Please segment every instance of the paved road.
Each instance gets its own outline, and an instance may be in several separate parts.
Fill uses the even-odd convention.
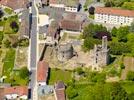
[[[31,89],[31,100],[37,100],[35,99],[36,93],[35,94],[36,84],[36,75],[37,61],[37,40],[38,26],[37,15],[38,17],[38,12],[35,4],[33,0],[32,5],[32,18],[31,16],[32,20],[32,24],[30,25],[32,25],[31,29],[30,38],[30,68],[32,73],[30,77],[31,81],[30,81],[29,85]]]

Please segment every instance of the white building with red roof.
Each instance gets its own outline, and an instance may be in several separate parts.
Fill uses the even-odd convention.
[[[96,7],[95,12],[95,22],[104,23],[106,23],[116,25],[120,25],[118,26],[122,25],[126,25],[130,26],[131,24],[134,20],[134,10],[125,10],[116,8],[106,7]]]
[[[48,72],[49,68],[49,64],[43,60],[38,62],[37,74],[37,78],[38,86],[42,86],[47,84]]]
[[[14,100],[18,99],[21,100],[19,99],[27,100],[28,98],[28,87],[26,86],[16,86],[12,87],[7,87],[3,88],[3,98],[5,98],[7,100]]]

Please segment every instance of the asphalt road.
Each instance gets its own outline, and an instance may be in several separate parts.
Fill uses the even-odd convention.
[[[35,85],[36,81],[36,74],[37,60],[37,35],[38,31],[37,26],[38,28],[37,24],[38,26],[37,22],[38,24],[37,19],[37,15],[38,13],[36,9],[34,4],[32,4],[32,18],[31,16],[32,20],[31,28],[30,39],[30,67],[32,75],[31,73],[30,78],[31,82],[30,80],[29,86],[31,89],[31,100],[33,100],[34,95],[32,94],[34,94],[34,90],[32,89],[34,89],[36,84]]]

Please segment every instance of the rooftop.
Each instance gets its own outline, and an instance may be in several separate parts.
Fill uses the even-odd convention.
[[[96,13],[107,14],[112,15],[123,16],[130,17],[134,17],[134,10],[126,10],[114,8],[108,7],[96,7],[95,12]]]
[[[77,5],[79,2],[79,0],[50,0],[49,3],[52,4],[65,4],[67,6],[77,6]]]
[[[38,65],[37,74],[37,81],[40,82],[46,82],[47,80],[47,75],[49,66],[48,63],[43,60],[44,61],[39,61]]]
[[[29,1],[27,0],[0,0],[0,4],[5,5],[3,6],[7,6],[13,9],[14,10],[22,8],[26,8],[26,4],[27,5]]]
[[[12,87],[9,87],[4,89],[4,93],[5,95],[8,94],[18,94],[20,96],[24,95],[28,95],[28,87],[26,86],[16,86]]]
[[[61,81],[60,81],[56,83],[55,88],[56,97],[57,99],[55,100],[65,100],[65,86],[63,82]]]

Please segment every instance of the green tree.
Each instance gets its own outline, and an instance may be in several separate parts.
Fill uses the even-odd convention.
[[[4,45],[4,47],[9,48],[11,47],[11,42],[7,39],[3,41]]]
[[[127,74],[127,80],[132,81],[134,81],[134,72],[133,71],[129,71]]]
[[[131,52],[131,48],[127,43],[119,42],[111,42],[109,45],[110,49],[110,53],[114,55],[120,55],[124,53],[130,53]]]
[[[112,36],[116,37],[117,33],[117,28],[115,27],[113,27],[111,31]]]
[[[120,27],[117,32],[117,37],[119,42],[122,42],[120,41],[125,42],[127,41],[127,34],[129,33],[129,29],[126,25],[125,27]]]
[[[130,28],[129,29],[130,32],[134,33],[134,20],[131,24]]]
[[[78,96],[78,94],[77,90],[76,90],[71,86],[69,86],[69,88],[68,86],[66,90],[67,96],[69,99],[73,99],[73,98]]]
[[[76,68],[76,71],[78,75],[80,75],[84,73],[83,69],[81,67],[77,67],[79,68]]]
[[[20,69],[20,77],[24,79],[28,78],[29,76],[29,69],[28,71],[27,67],[24,67]]]
[[[123,89],[119,83],[114,83],[113,82],[112,87],[110,95],[111,94],[110,100],[128,100],[128,96],[127,92]]]
[[[130,10],[134,10],[134,2],[124,2],[122,6],[122,8]]]

